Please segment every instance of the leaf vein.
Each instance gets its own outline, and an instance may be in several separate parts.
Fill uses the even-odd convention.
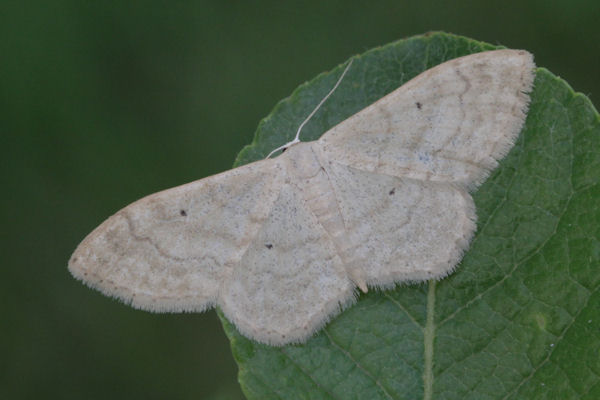
[[[338,343],[334,341],[327,329],[323,329],[326,336],[334,347],[340,351],[356,365],[364,374],[370,378],[381,391],[385,394],[387,398],[392,399],[394,398],[390,394],[380,382],[376,379],[372,373],[371,373],[354,358],[351,353],[339,345]]]
[[[284,348],[281,348],[280,351],[288,360],[305,375],[306,375],[313,384],[320,390],[327,394],[332,398],[335,399],[339,399],[331,393],[325,388],[317,382],[315,378],[298,363],[288,354],[286,353]]]
[[[413,323],[416,326],[423,331],[424,327],[420,325],[408,310],[399,302],[391,296],[386,292],[385,293],[385,297],[387,298],[403,312],[404,312]]]
[[[550,361],[550,358],[554,352],[559,346],[560,343],[566,334],[573,325],[579,316],[587,306],[591,297],[592,296],[588,296],[585,302],[582,306],[578,311],[575,316],[573,316],[569,324],[565,327],[560,336],[558,336],[554,346],[551,347],[548,353],[542,362],[538,366],[533,368],[532,372],[519,383],[513,390],[503,397],[503,400],[509,398],[513,394],[517,392],[523,385],[533,378],[536,372],[540,370],[546,363]],[[556,366],[560,368],[559,364]]]

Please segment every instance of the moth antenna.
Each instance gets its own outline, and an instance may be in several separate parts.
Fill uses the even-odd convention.
[[[340,84],[353,62],[353,59],[350,60],[342,73],[333,87],[328,93],[317,105],[313,110],[300,125],[293,140],[275,149],[268,154],[266,158],[270,158],[273,154],[280,150],[284,150],[293,145],[300,142],[299,138],[301,131],[305,125],[320,108],[324,103],[334,92]]]

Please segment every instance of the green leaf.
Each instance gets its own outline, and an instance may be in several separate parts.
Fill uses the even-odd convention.
[[[527,123],[515,147],[474,196],[478,217],[478,231],[457,271],[444,280],[417,285],[402,285],[394,290],[368,292],[306,343],[279,348],[258,344],[245,338],[220,314],[240,368],[239,381],[249,399],[427,399],[600,398],[600,119],[589,100],[545,69],[538,69]],[[441,32],[395,42],[357,56],[341,86],[304,128],[302,141],[313,140],[339,122],[382,97],[422,71],[453,58],[497,47]],[[303,85],[276,106],[272,113],[260,123],[254,142],[240,153],[236,166],[263,158],[273,149],[292,139],[299,124],[335,83],[341,71],[341,65]]]

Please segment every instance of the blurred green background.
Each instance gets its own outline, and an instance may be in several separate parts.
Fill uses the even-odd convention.
[[[2,141],[2,274],[0,278],[0,399],[237,399],[242,397],[236,382],[236,366],[215,311],[193,315],[157,315],[134,310],[103,296],[71,278],[65,266],[71,253],[85,235],[116,210],[147,194],[229,169],[240,147],[250,142],[258,121],[299,84],[369,48],[431,30],[443,30],[510,47],[528,49],[535,54],[538,65],[545,66],[596,101],[600,90],[600,4],[598,0],[411,1],[209,2],[171,1],[3,1],[0,5],[0,133]]]

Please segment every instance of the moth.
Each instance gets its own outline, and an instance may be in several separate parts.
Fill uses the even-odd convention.
[[[495,50],[458,58],[429,69],[389,94],[325,132],[316,142],[290,142],[278,157],[268,158],[142,198],[109,218],[85,238],[68,261],[71,274],[88,285],[137,308],[157,312],[200,312],[217,305],[243,335],[260,342],[278,346],[305,341],[354,300],[358,289],[390,288],[399,283],[439,279],[453,271],[474,234],[476,217],[472,194],[513,146],[525,121],[534,75],[534,62],[530,52],[515,50]]]

